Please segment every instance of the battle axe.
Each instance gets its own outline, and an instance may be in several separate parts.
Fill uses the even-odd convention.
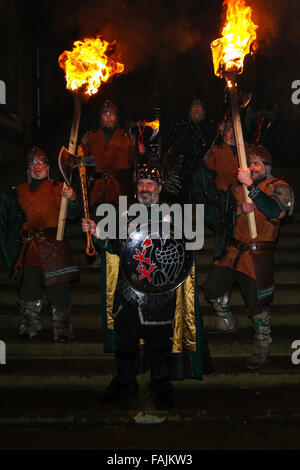
[[[74,168],[78,168],[79,172],[79,176],[81,185],[83,204],[85,218],[90,219],[87,191],[86,166],[94,166],[95,162],[94,157],[85,157],[80,146],[78,147],[78,151],[79,155],[75,155],[70,152],[63,146],[59,154],[58,160],[58,164],[63,177],[66,183],[70,186],[72,181],[72,176]],[[86,232],[87,243],[86,248],[86,254],[92,257],[95,253],[95,249],[92,241],[92,237],[90,232]]]

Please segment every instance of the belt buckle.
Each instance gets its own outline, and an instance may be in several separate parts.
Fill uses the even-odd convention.
[[[45,239],[44,232],[45,231],[41,228],[42,229],[37,229],[35,232],[35,237],[37,240],[41,240]]]
[[[257,245],[253,243],[249,245],[251,246],[250,247],[252,251],[257,251]]]

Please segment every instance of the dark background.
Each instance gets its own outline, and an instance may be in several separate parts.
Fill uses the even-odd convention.
[[[80,125],[80,137],[88,129],[98,127],[98,108],[106,98],[113,100],[119,108],[121,126],[125,124],[127,118],[153,120],[153,110],[156,105],[162,106],[162,130],[165,134],[174,119],[186,115],[192,98],[199,97],[206,104],[208,116],[221,122],[224,112],[224,81],[214,75],[209,43],[220,36],[224,19],[221,0],[96,0],[9,1],[0,0],[2,46],[0,50],[1,63],[0,78],[7,83],[7,105],[1,106],[0,159],[4,165],[16,155],[20,159],[30,144],[39,144],[56,160],[61,145],[68,145],[73,109],[73,99],[70,92],[66,90],[63,70],[58,67],[58,57],[65,50],[71,50],[73,41],[101,33],[104,39],[117,41],[114,57],[125,64],[125,71],[121,76],[113,77],[110,83],[104,84],[99,93],[85,104]],[[292,103],[292,82],[300,78],[299,52],[300,48],[300,17],[298,0],[281,1],[277,0],[246,0],[253,9],[253,21],[260,26],[257,30],[259,45],[257,56],[246,58],[244,72],[239,81],[239,89],[253,91],[252,106],[257,109],[264,108],[272,109],[276,104],[278,110],[276,120],[267,138],[267,146],[272,153],[275,165],[298,165],[299,153],[298,137],[300,130],[300,106]],[[13,115],[20,121],[17,132],[5,130],[8,126],[2,121]],[[37,95],[38,91],[40,95],[40,114],[37,108]],[[37,59],[39,63],[39,78],[37,70]]]

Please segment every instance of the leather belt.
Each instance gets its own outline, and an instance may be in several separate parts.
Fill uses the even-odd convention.
[[[231,245],[237,248],[241,251],[245,251],[249,250],[254,251],[266,251],[273,250],[275,243],[273,242],[262,242],[246,244],[238,240],[234,239],[233,239],[231,243]]]
[[[24,230],[22,231],[23,237],[28,239],[29,240],[43,240],[51,238],[56,238],[57,228],[38,228],[31,231]]]

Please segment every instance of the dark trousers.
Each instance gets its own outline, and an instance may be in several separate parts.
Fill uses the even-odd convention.
[[[50,304],[55,306],[60,309],[68,308],[71,306],[70,291],[70,283],[66,282],[50,287],[45,287],[42,276],[41,268],[37,266],[24,266],[23,271],[20,275],[18,290],[18,295],[20,300],[29,301],[38,300],[43,298],[43,290],[45,289],[47,298]]]
[[[247,308],[248,314],[251,317],[260,313],[264,310],[268,304],[262,305],[258,305],[257,293],[258,295],[257,283],[254,279],[238,271],[235,271],[230,268],[213,265],[204,286],[205,294],[208,300],[212,300],[223,296],[231,288],[234,283],[237,283],[241,292],[242,296]]]
[[[139,341],[142,337],[144,340],[144,354],[145,360],[150,364],[151,380],[154,383],[165,382],[170,380],[170,376],[168,364],[172,347],[172,343],[171,339],[172,333],[172,325],[145,326],[141,324],[137,308],[130,303],[126,303],[118,313],[114,321],[115,341],[115,354],[117,365],[117,375],[120,381],[127,383],[135,380],[140,368],[141,350]]]

